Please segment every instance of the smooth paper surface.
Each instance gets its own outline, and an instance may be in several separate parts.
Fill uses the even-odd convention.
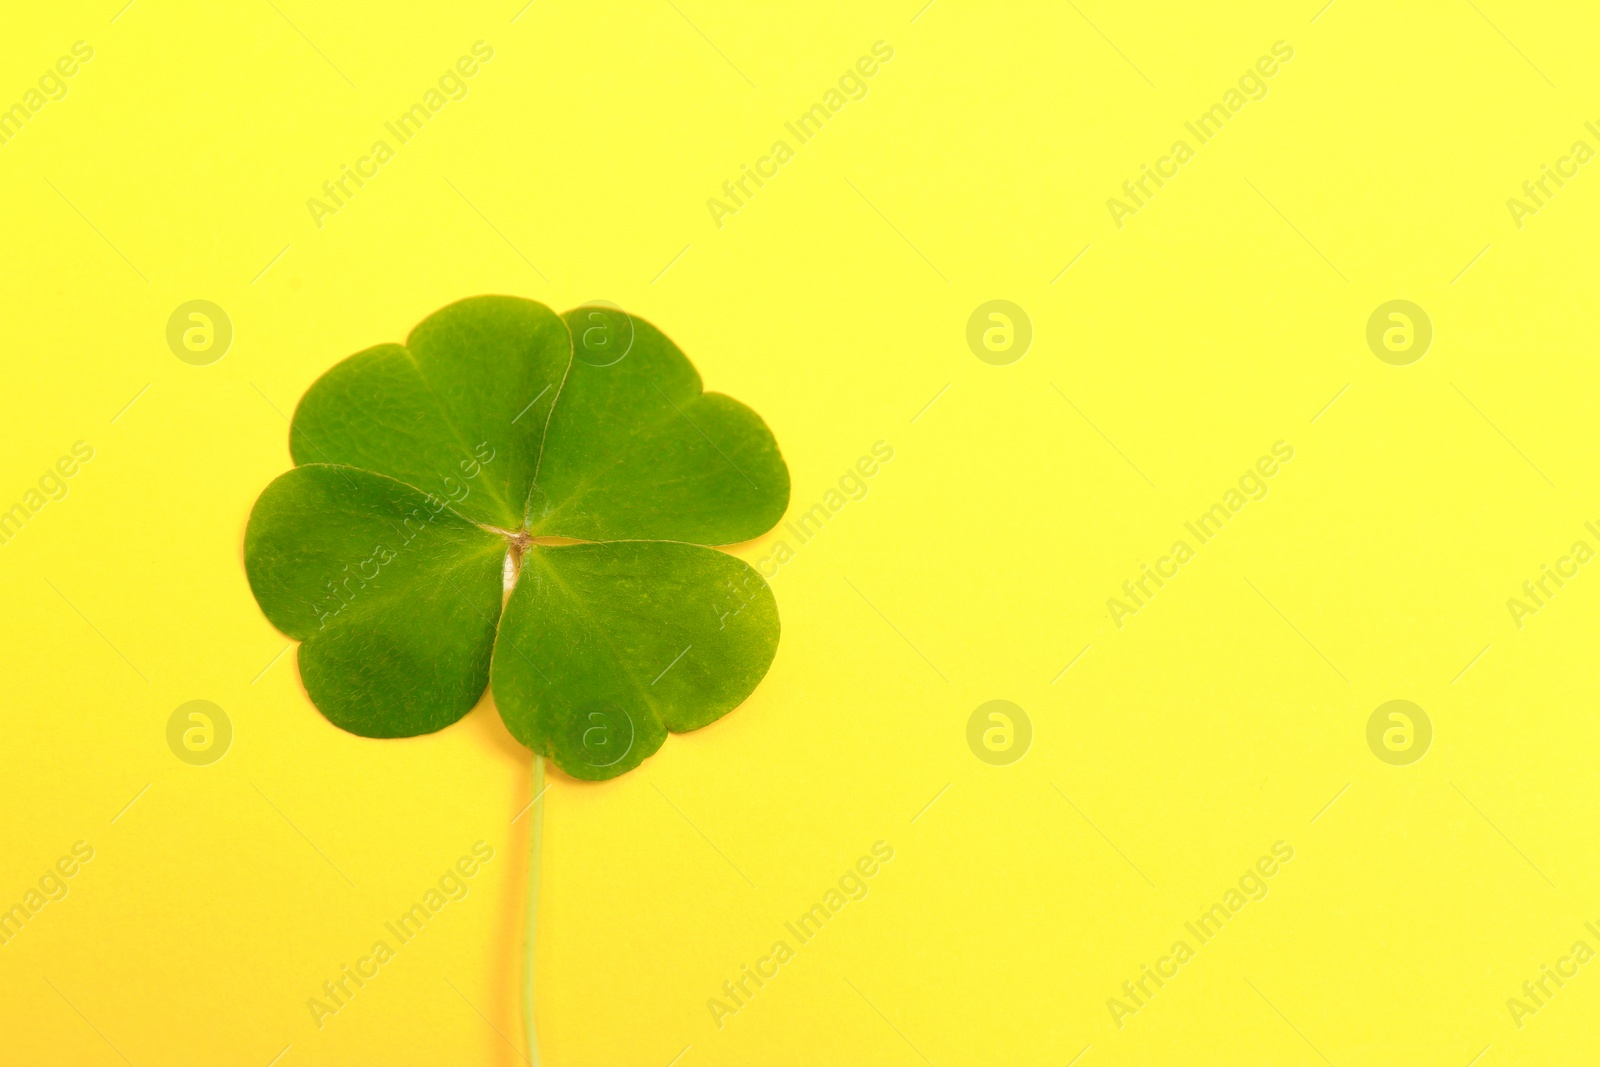
[[[783,630],[770,670],[745,702],[610,782],[548,771],[536,975],[545,1065],[1555,1065],[1600,1057],[1600,665],[1600,451],[1593,311],[1600,212],[1600,21],[1582,5],[1422,4],[825,3],[781,8],[720,3],[213,4],[112,1],[15,7],[0,17],[0,315],[0,630],[6,653],[0,850],[0,1027],[7,1062],[158,1065],[523,1064],[519,952],[528,867],[530,762],[489,699],[427,736],[379,740],[341,731],[315,709],[297,675],[297,650],[255,603],[243,566],[250,507],[292,464],[288,423],[311,382],[350,354],[393,343],[453,301],[488,293],[611,312],[575,323],[592,365],[613,359],[629,312],[672,339],[712,393],[737,399],[772,429],[791,479],[788,511],[768,534],[724,548],[768,581]]]

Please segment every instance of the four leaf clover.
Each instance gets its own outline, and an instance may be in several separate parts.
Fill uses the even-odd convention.
[[[745,541],[770,530],[787,508],[790,478],[773,436],[757,414],[731,397],[704,392],[697,371],[673,343],[652,325],[608,307],[581,307],[562,316],[525,299],[484,295],[449,305],[417,324],[404,345],[383,344],[352,355],[323,374],[300,400],[289,434],[295,467],[269,484],[252,509],[244,544],[250,588],[270,622],[301,644],[297,658],[306,691],[322,714],[342,729],[370,737],[402,737],[437,731],[462,717],[491,685],[500,715],[517,741],[579,779],[606,780],[639,765],[673,733],[703,728],[741,703],[762,679],[778,647],[779,623],[774,597],[757,570],[714,547]]]

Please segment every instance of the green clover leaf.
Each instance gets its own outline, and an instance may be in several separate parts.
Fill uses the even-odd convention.
[[[502,718],[518,741],[579,779],[601,780],[625,773],[658,749],[668,734],[704,727],[741,703],[762,679],[777,649],[779,622],[773,593],[753,567],[712,547],[748,540],[773,527],[788,506],[789,474],[770,430],[753,411],[729,397],[704,391],[693,365],[660,330],[612,308],[583,306],[560,317],[532,300],[486,295],[449,305],[420,322],[403,345],[381,344],[340,361],[311,386],[297,408],[289,435],[295,467],[268,485],[252,510],[245,537],[245,564],[252,590],[269,622],[298,642],[302,681],[315,706],[336,726],[369,737],[402,737],[437,731],[463,717],[491,683]]]

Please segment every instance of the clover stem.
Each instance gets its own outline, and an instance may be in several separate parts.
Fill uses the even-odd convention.
[[[537,1038],[534,996],[534,976],[537,916],[542,844],[542,798],[544,791],[544,760],[539,754],[533,754],[532,779],[533,797],[530,815],[530,855],[524,939],[522,1002],[524,1024],[529,1063],[534,1067],[539,1067],[540,1061]]]
[[[508,554],[504,585],[504,594],[508,598],[519,576],[525,546],[513,541],[508,548]]]

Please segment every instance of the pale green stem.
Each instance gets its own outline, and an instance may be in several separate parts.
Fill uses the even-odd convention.
[[[540,1061],[538,1046],[535,1013],[534,978],[536,931],[542,845],[542,819],[544,784],[544,760],[536,753],[533,757],[532,776],[533,797],[530,815],[530,855],[524,941],[522,1003],[528,1061],[534,1067],[539,1067]]]

